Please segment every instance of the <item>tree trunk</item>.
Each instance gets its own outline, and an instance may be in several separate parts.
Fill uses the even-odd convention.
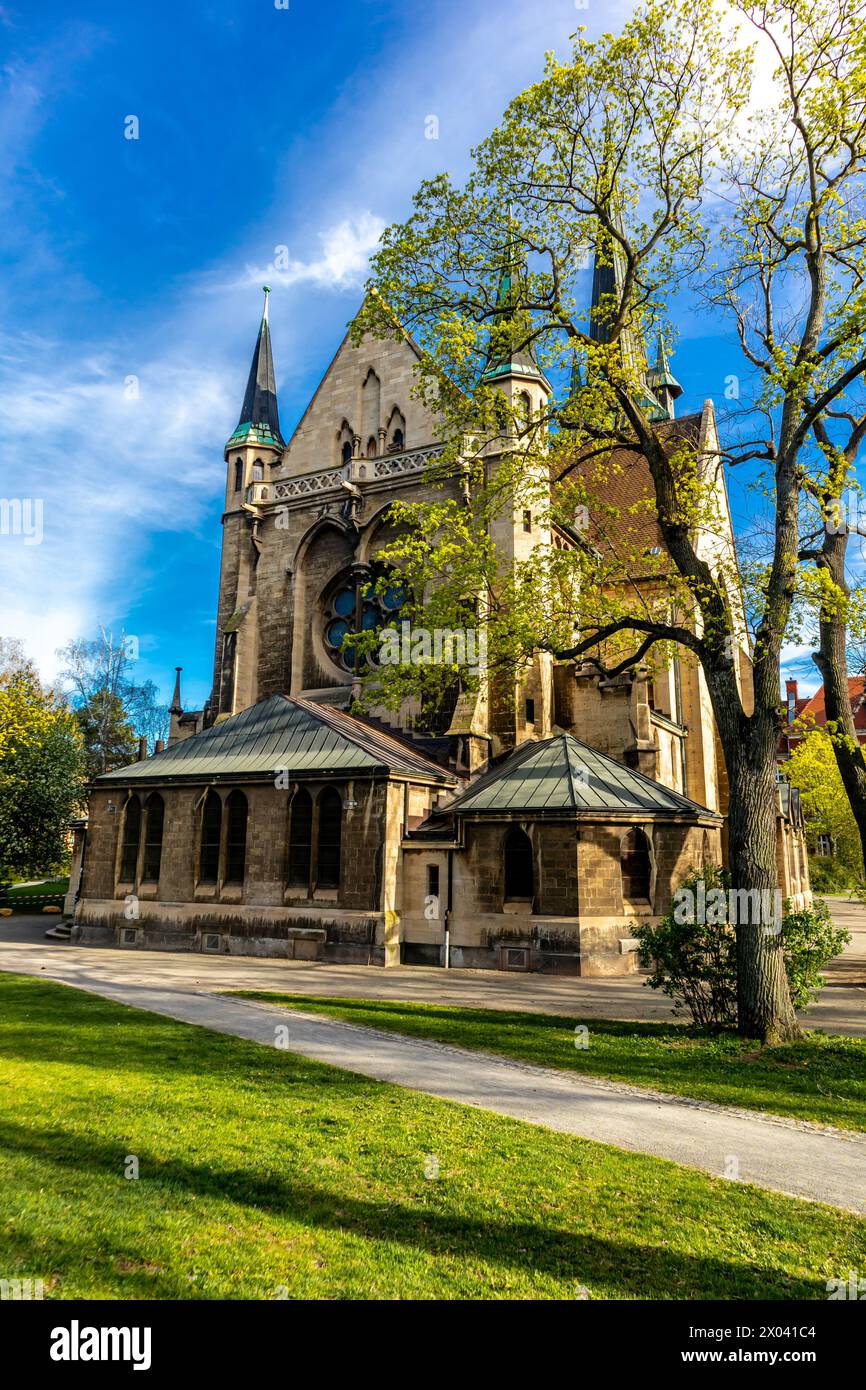
[[[777,720],[766,707],[746,716],[732,688],[733,673],[730,667],[713,670],[714,663],[704,663],[729,779],[728,846],[737,946],[738,1033],[742,1036],[770,1043],[794,1039],[801,1033],[792,1002],[784,963],[778,906],[776,767]]]
[[[797,1038],[800,1031],[791,999],[783,955],[779,906],[779,880],[776,856],[777,822],[775,766],[750,768],[744,759],[734,760],[728,767],[730,785],[729,854],[732,888],[737,895],[733,900],[736,917],[738,1030],[741,1036],[759,1039],[769,1043]]]
[[[848,690],[848,674],[846,650],[847,623],[846,604],[850,592],[845,577],[845,565],[848,537],[844,529],[834,533],[828,527],[818,564],[829,576],[842,601],[842,607],[832,602],[822,607],[819,628],[819,651],[812,656],[823,678],[827,723],[838,768],[860,836],[864,865],[866,869],[866,760],[858,740]]]

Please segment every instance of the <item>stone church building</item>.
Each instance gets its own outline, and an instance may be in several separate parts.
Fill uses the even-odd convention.
[[[412,391],[418,351],[411,339],[343,341],[288,442],[281,430],[266,303],[237,427],[228,441],[213,687],[204,711],[184,711],[178,670],[167,748],[95,780],[87,828],[78,835],[70,901],[76,901],[73,938],[83,943],[386,965],[406,963],[609,976],[635,970],[635,924],[663,914],[690,867],[724,861],[727,788],[704,675],[691,663],[675,660],[663,674],[640,671],[606,682],[590,667],[538,657],[504,698],[461,697],[430,717],[409,702],[401,713],[353,714],[353,653],[342,645],[347,633],[385,624],[400,613],[400,587],[372,592],[392,501],[433,495],[426,471],[438,448],[438,423]],[[679,388],[661,351],[646,380],[659,429],[675,439],[687,430],[718,477],[719,505],[728,529],[711,543],[726,556],[734,545],[724,481],[712,456],[716,441],[712,403],[693,417],[673,418]],[[534,411],[543,407],[551,386],[531,357],[518,355],[487,367],[489,380]],[[797,901],[809,893],[801,824],[779,797],[779,880]],[[508,558],[526,558],[538,547],[580,543],[574,534],[546,531],[524,510],[499,521],[496,541]],[[619,488],[647,488],[645,466],[636,455],[618,469]],[[741,679],[749,682],[748,653],[740,653]],[[594,296],[606,290],[597,266]]]

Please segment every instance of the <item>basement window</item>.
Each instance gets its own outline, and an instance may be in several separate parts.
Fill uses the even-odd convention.
[[[210,952],[218,952],[221,947],[221,938],[220,934],[214,933],[205,933],[203,939],[203,950]]]
[[[121,932],[121,943],[125,945],[136,945],[138,937],[137,929],[133,928],[123,928]]]
[[[501,949],[501,960],[502,968],[509,970],[529,971],[529,947],[506,947]]]

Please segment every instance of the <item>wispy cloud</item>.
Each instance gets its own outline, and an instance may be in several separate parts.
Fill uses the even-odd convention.
[[[309,260],[292,258],[286,245],[275,245],[273,262],[265,265],[247,265],[243,278],[235,283],[245,286],[259,283],[264,279],[283,288],[306,285],[321,289],[342,291],[359,287],[363,284],[372,254],[386,225],[384,219],[366,210],[356,219],[346,218],[320,232],[321,255]]]

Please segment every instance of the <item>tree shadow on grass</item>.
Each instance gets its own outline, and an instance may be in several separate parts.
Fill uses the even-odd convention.
[[[231,1202],[267,1218],[296,1222],[307,1229],[347,1234],[368,1240],[397,1243],[431,1260],[434,1272],[437,1257],[464,1259],[474,1268],[480,1260],[497,1268],[552,1277],[565,1285],[598,1284],[615,1287],[620,1297],[775,1299],[822,1297],[823,1284],[792,1276],[770,1266],[736,1263],[719,1255],[693,1255],[658,1244],[642,1244],[624,1234],[610,1239],[590,1232],[569,1230],[539,1221],[510,1220],[504,1215],[490,1219],[436,1208],[430,1199],[424,1204],[393,1200],[378,1202],[334,1191],[303,1178],[261,1175],[243,1169],[202,1165],[138,1154],[143,1181],[163,1188],[166,1200],[181,1203],[191,1195],[221,1203]],[[26,1125],[0,1124],[0,1145],[14,1153],[109,1183],[130,1202],[135,1197],[120,1174],[123,1157],[119,1146],[57,1130],[32,1131]],[[201,1225],[222,1221],[222,1213],[198,1210]],[[448,1185],[444,1185],[434,1200],[448,1201]],[[104,1258],[97,1248],[86,1254],[87,1260]],[[84,1252],[70,1249],[67,1253],[79,1263]],[[64,1194],[69,1197],[68,1176],[64,1178]],[[110,1210],[107,1191],[103,1212]]]

